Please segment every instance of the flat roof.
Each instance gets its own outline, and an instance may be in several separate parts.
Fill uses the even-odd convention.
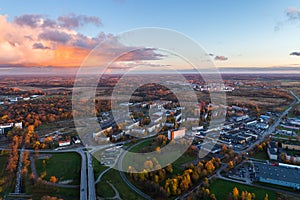
[[[300,184],[300,170],[296,168],[281,166],[272,166],[268,164],[264,163],[259,163],[255,162],[253,166],[258,167],[259,171],[259,173],[255,173],[257,177],[261,177],[266,179],[270,179],[283,181],[287,182]]]

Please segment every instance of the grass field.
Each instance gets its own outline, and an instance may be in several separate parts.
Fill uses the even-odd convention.
[[[96,192],[98,195],[102,197],[107,198],[115,196],[115,193],[112,187],[105,181],[102,181],[97,184],[96,185]]]
[[[217,199],[219,200],[226,199],[230,192],[231,194],[232,192],[234,187],[237,187],[239,191],[240,195],[242,191],[247,191],[253,193],[255,193],[255,199],[263,200],[267,192],[268,194],[269,200],[276,200],[276,193],[273,191],[263,189],[255,187],[253,187],[241,184],[223,180],[217,179],[212,182],[210,186],[211,193],[213,193],[215,194]]]
[[[183,165],[190,162],[195,160],[196,158],[197,160],[197,156],[192,156],[186,153],[181,156],[174,162],[172,164],[174,172],[174,174],[178,174],[182,173],[183,169]],[[131,149],[130,148],[130,152],[137,153],[141,152],[141,150],[148,149],[152,149],[153,152],[155,148],[155,143],[152,139],[148,139],[138,144]],[[127,169],[128,167],[133,165],[132,160],[134,160],[134,157],[129,157],[131,156],[135,156],[133,155],[126,154],[123,160],[123,165],[124,169]],[[166,157],[167,155],[169,159],[170,158],[178,157],[178,152],[167,152]],[[160,154],[157,158],[158,162],[160,163],[164,163],[161,159],[167,158]]]
[[[183,165],[185,165],[185,164],[193,161],[198,158],[196,157],[198,156],[192,156],[186,153],[179,158],[173,163],[172,162],[173,170],[173,174],[181,174],[183,171]]]
[[[55,176],[60,181],[68,180],[72,180],[72,184],[78,185],[80,182],[81,156],[76,153],[55,153],[50,157],[45,166],[45,169],[43,163],[43,159],[40,159],[36,161],[36,167],[38,175],[39,175],[45,170],[47,174],[43,179],[49,181],[51,176]]]
[[[92,162],[94,173],[95,181],[101,173],[108,168],[107,166],[103,165],[100,164],[98,160],[94,157],[92,157]]]
[[[79,200],[80,196],[79,192],[79,188],[61,188],[43,184],[44,183],[38,182],[34,182],[31,178],[30,180],[29,176],[31,173],[31,168],[29,165],[28,170],[28,175],[24,177],[23,182],[23,186],[22,191],[27,194],[32,195],[32,199],[35,200],[39,200],[44,196],[48,196],[57,197],[61,198],[65,200]],[[57,155],[59,154],[54,154]]]
[[[70,188],[72,189],[66,188],[60,188],[52,186],[37,182],[38,183],[32,183],[32,181],[27,177],[25,180],[25,185],[26,191],[25,189],[26,194],[28,194],[32,195],[32,199],[35,200],[39,200],[44,196],[48,196],[57,197],[61,198],[65,200],[79,200],[80,197],[79,190],[80,192],[79,188]]]
[[[114,185],[119,192],[122,199],[143,199],[143,198],[129,188],[122,179],[120,175],[119,171],[112,169],[106,173],[102,178],[102,182],[104,182],[108,181]],[[102,196],[107,196],[112,194],[112,192],[110,191],[103,191],[103,192],[99,194]],[[109,186],[108,183],[107,185]]]

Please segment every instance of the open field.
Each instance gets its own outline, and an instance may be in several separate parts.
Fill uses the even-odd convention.
[[[182,173],[184,165],[185,164],[193,161],[197,159],[197,156],[192,156],[186,153],[185,153],[181,156],[175,161],[172,164],[174,172],[172,173],[177,174],[178,174]],[[131,152],[138,153],[142,151],[143,150],[148,150],[145,152],[153,151],[155,151],[154,150],[156,146],[152,139],[149,139],[133,147],[130,151]],[[129,156],[134,156],[132,155],[126,154],[123,160],[123,166],[125,170],[126,168],[124,167],[132,166],[132,160],[134,160],[134,158]],[[177,152],[168,152],[168,155],[166,155],[170,157],[174,156],[173,157],[177,156]],[[163,162],[159,160],[164,156],[159,155],[161,156],[159,157],[157,157],[157,159],[159,163],[163,163]]]
[[[94,173],[95,181],[101,173],[106,169],[108,168],[107,166],[103,165],[101,165],[97,159],[93,156],[92,158],[92,162]]]
[[[210,185],[210,190],[212,191],[210,192],[215,194],[217,199],[226,199],[226,197],[230,194],[228,193],[232,193],[234,187],[237,187],[239,191],[240,195],[242,191],[247,191],[251,193],[255,193],[255,199],[263,200],[267,192],[270,200],[275,200],[276,198],[276,193],[272,191],[249,186],[237,183],[227,181],[218,179],[216,180],[214,180]]]
[[[97,194],[102,197],[107,198],[112,197],[116,194],[115,193],[112,187],[105,181],[102,181],[97,184],[96,185],[96,194]]]
[[[119,171],[112,169],[106,173],[102,178],[101,184],[102,183],[108,181],[114,185],[120,194],[120,197],[123,199],[144,199],[141,197],[129,188],[123,181],[119,173]],[[108,196],[112,194],[111,190],[107,191],[103,189],[99,191],[101,196]],[[105,185],[104,189],[106,187]],[[98,189],[97,190],[98,192]]]
[[[36,166],[38,175],[40,176],[42,172],[46,171],[46,176],[42,179],[49,181],[51,176],[55,176],[58,180],[59,181],[72,180],[71,184],[79,185],[80,181],[80,177],[81,157],[76,153],[55,153],[49,158],[48,162],[45,158],[45,165],[44,163],[43,165],[44,159],[38,159],[36,162]]]
[[[26,187],[25,193],[27,194],[31,194],[33,199],[34,200],[39,200],[44,196],[50,196],[62,198],[65,200],[79,200],[79,188],[60,188],[48,185],[38,182],[34,183],[27,177],[25,180],[25,189]]]

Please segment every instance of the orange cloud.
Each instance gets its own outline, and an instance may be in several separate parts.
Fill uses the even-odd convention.
[[[97,49],[97,53],[90,57],[86,66],[105,66],[108,62],[117,58],[121,52],[128,52],[117,59],[116,62],[127,61],[152,60],[158,60],[163,58],[163,55],[155,53],[155,49],[147,48],[142,48],[135,51],[136,47],[131,47],[121,44],[116,37],[111,34],[100,33],[97,37],[89,37],[79,33],[71,28],[80,26],[85,21],[98,25],[102,24],[97,17],[92,17],[71,15],[71,17],[59,18],[56,21],[45,17],[41,15],[33,15],[27,14],[15,18],[15,21],[8,21],[7,16],[0,14],[0,65],[34,66],[43,67],[47,66],[62,67],[79,67],[91,50],[101,42],[108,39],[108,42],[101,46],[101,49]]]

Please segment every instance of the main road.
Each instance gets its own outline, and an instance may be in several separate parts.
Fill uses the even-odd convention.
[[[94,200],[96,199],[95,184],[94,174],[93,170],[92,161],[92,157],[90,153],[88,152],[85,154],[87,155],[88,171],[88,192],[89,200]]]
[[[82,160],[81,167],[81,173],[80,190],[80,199],[83,200],[88,199],[87,196],[88,198],[87,191],[88,193],[87,188],[87,178],[86,174],[87,176],[86,169],[86,157],[85,153],[81,150],[76,151],[81,155]]]

